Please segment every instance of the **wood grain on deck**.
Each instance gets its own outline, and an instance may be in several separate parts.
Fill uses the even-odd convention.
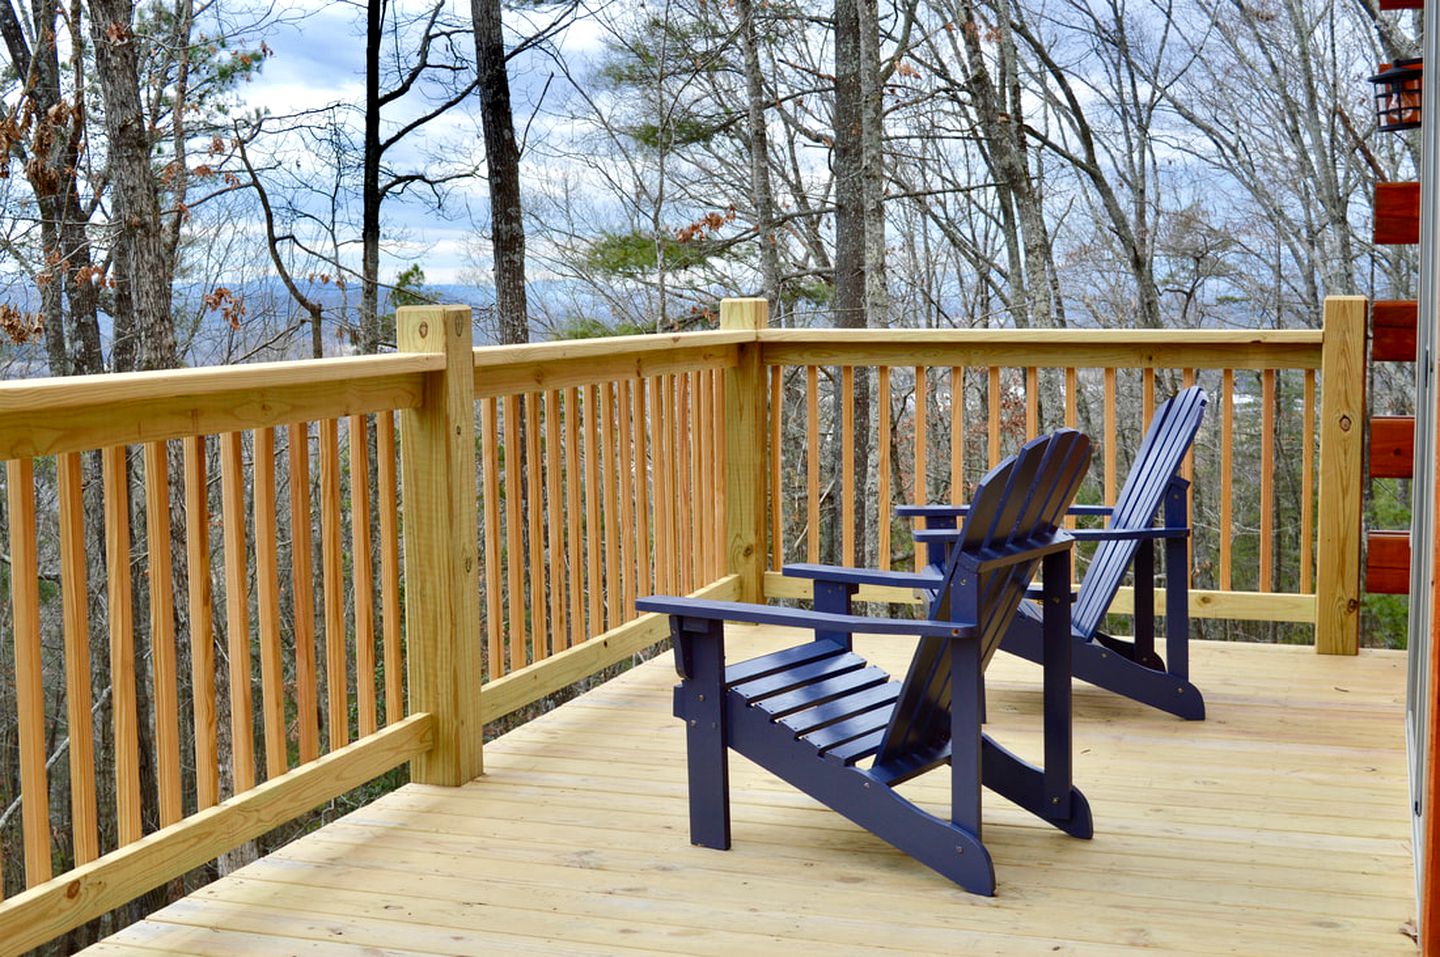
[[[1414,954],[1415,946],[1402,930],[1414,911],[1403,721],[1404,653],[1363,650],[1358,658],[1317,655],[1306,648],[1196,642],[1192,676],[1208,697],[1209,721],[1189,724],[1083,685],[1076,685],[1075,779],[1095,810],[1095,840],[1073,841],[987,791],[984,835],[995,861],[999,890],[992,900],[971,896],[743,759],[731,757],[734,850],[718,853],[688,844],[682,727],[669,713],[674,671],[667,654],[485,746],[485,778],[457,789],[412,784],[178,902],[91,949],[92,953],[317,954],[871,953],[1132,955],[1142,953],[1333,955]],[[990,667],[990,732],[1032,758],[1040,750],[1039,669],[1006,654]],[[774,629],[731,628],[731,661],[786,643]],[[892,672],[904,671],[905,641],[860,638],[857,650]],[[906,786],[908,796],[936,810],[945,806],[945,772]]]

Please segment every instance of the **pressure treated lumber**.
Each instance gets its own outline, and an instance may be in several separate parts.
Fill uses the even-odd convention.
[[[410,710],[433,715],[434,747],[413,760],[411,767],[412,780],[454,786],[472,779],[482,772],[481,657],[475,477],[475,410],[473,383],[471,314],[468,307],[416,306],[397,310],[397,340],[401,351],[440,354],[445,368],[427,375],[422,406],[402,411],[400,425],[404,541],[405,631],[408,638],[407,670]]]
[[[768,499],[766,456],[766,385],[759,343],[738,344],[736,364],[725,369],[723,419],[725,423],[724,472],[726,515],[726,571],[739,576],[737,599],[743,601],[759,601],[762,594],[762,579],[765,563],[766,503]],[[722,300],[720,319],[721,330],[755,334],[768,326],[768,300],[758,298]]]
[[[1361,521],[1363,418],[1365,411],[1365,298],[1356,296],[1326,297],[1324,309],[1324,357],[1321,390],[1320,442],[1318,477],[1318,497],[1323,506],[1317,519],[1316,651],[1330,654],[1354,654],[1358,646],[1359,602],[1359,530]]]

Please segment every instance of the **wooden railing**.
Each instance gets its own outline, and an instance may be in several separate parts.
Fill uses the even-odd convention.
[[[1255,463],[1265,473],[1289,453],[1273,436],[1300,434],[1300,553],[1314,536],[1320,554],[1311,592],[1308,561],[1297,557],[1244,593],[1231,535],[1214,544],[1230,565],[1197,573],[1198,613],[1314,620],[1319,651],[1354,650],[1359,546],[1359,440],[1363,299],[1327,303],[1324,333],[1205,333],[768,330],[763,300],[725,300],[720,331],[474,349],[468,308],[401,308],[398,355],[0,385],[0,455],[5,456],[24,863],[2,862],[27,888],[0,904],[3,946],[25,950],[125,902],[406,761],[416,782],[457,786],[482,772],[482,726],[622,660],[668,636],[664,620],[634,613],[637,596],[671,591],[748,600],[800,594],[772,568],[797,557],[897,564],[906,554],[909,530],[888,524],[894,503],[964,497],[968,482],[1027,435],[1060,423],[1097,430],[1102,450],[1095,496],[1113,498],[1128,452],[1162,387],[1200,380],[1213,393],[1208,435],[1193,463],[1197,511],[1231,528],[1239,508],[1258,514],[1257,547],[1278,541],[1269,483],[1237,509],[1220,476],[1242,467],[1234,440],[1251,416],[1238,385],[1254,375],[1262,411]],[[856,475],[873,467],[875,537],[854,522]],[[71,744],[63,776],[47,746],[68,733]],[[114,780],[114,805],[101,808],[95,782]],[[816,533],[833,507],[841,530],[834,540]],[[821,411],[838,396],[840,408],[826,440]],[[109,707],[109,729],[89,724]],[[1138,409],[1121,401],[1138,386]]]

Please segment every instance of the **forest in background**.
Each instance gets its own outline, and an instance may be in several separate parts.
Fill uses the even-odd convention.
[[[6,377],[87,374],[392,350],[396,306],[461,298],[475,306],[477,344],[711,328],[723,295],[766,296],[774,325],[859,328],[1318,328],[1324,295],[1414,296],[1415,252],[1369,242],[1374,183],[1416,178],[1418,138],[1376,134],[1368,77],[1380,63],[1417,54],[1413,14],[1380,14],[1372,0],[1146,0],[921,0],[808,3],[694,0],[341,4],[287,7],[228,1],[0,0],[0,139],[8,159],[0,174],[0,367]],[[291,109],[251,97],[288,36],[358,49],[355,97]],[[1280,424],[1275,585],[1294,591],[1300,505],[1298,381],[1282,376],[1275,400]],[[800,437],[806,382],[796,369],[783,380],[787,547],[804,550]],[[1259,376],[1242,373],[1234,475],[1237,502],[1257,502]],[[16,732],[8,717],[0,725],[0,857],[20,860]],[[854,382],[859,498],[877,482],[875,378],[863,371]],[[99,456],[82,463],[91,582],[104,581]],[[42,519],[39,559],[47,641],[58,632],[58,528]],[[1196,489],[1197,588],[1212,584],[1219,512],[1207,488]],[[1375,413],[1409,413],[1409,367],[1375,364],[1369,393]],[[1403,643],[1404,599],[1366,599],[1365,644]],[[827,369],[820,394],[825,488],[834,487],[841,393]],[[1368,525],[1407,525],[1408,482],[1372,482]],[[1258,514],[1241,506],[1235,516],[1236,588],[1254,571]],[[97,730],[106,726],[105,601],[92,598]],[[1203,622],[1202,636],[1300,641],[1301,627]],[[140,450],[128,462],[136,561],[148,552]],[[905,528],[879,544],[873,507],[856,513],[861,555],[906,552]],[[357,454],[373,476],[379,461],[372,421],[363,441],[343,443],[340,478],[348,501]],[[895,429],[893,488],[912,489],[910,436]],[[1006,370],[1006,442],[1023,430],[1019,377]],[[1080,426],[1099,434],[1100,382],[1083,376]],[[63,814],[65,726],[51,732],[56,814]],[[221,860],[202,880],[316,823],[323,814]],[[897,371],[891,417],[913,423],[914,383]],[[820,539],[830,559],[840,538],[838,509],[827,492]],[[53,514],[59,479],[42,464],[36,478],[42,515]],[[1120,378],[1120,409],[1139,426],[1139,377]],[[963,397],[969,422],[983,422],[984,383],[970,375]],[[1042,376],[1042,423],[1059,424],[1058,383]],[[354,15],[346,35],[318,32],[328,5]],[[132,611],[143,656],[149,599],[137,586]],[[935,414],[923,422],[932,448],[948,448],[947,422]],[[1201,436],[1198,470],[1214,472],[1219,435]],[[177,881],[115,918],[124,921],[182,889]],[[950,476],[937,470],[923,481],[935,498],[946,495]],[[179,591],[188,571],[179,534],[172,543]],[[1140,434],[1120,430],[1122,473]],[[0,686],[0,713],[13,716],[14,686]],[[986,450],[968,442],[971,482]],[[109,924],[79,930],[63,947],[89,940]],[[5,868],[5,893],[19,890],[17,868]],[[110,773],[103,730],[96,770]],[[10,631],[7,575],[0,627]],[[210,443],[210,475],[218,474],[219,444]],[[8,641],[0,665],[14,674]]]

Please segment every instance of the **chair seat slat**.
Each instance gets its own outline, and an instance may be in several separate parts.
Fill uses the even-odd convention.
[[[882,669],[871,666],[805,685],[792,691],[766,699],[757,705],[777,720],[795,712],[814,707],[832,699],[885,682],[889,677]]]
[[[840,697],[781,719],[779,723],[789,728],[798,735],[803,735],[862,713],[891,705],[899,695],[900,687],[898,682],[883,681],[872,686]]]
[[[730,686],[824,658],[840,654],[845,650],[839,645],[829,640],[820,640],[788,648],[731,665],[726,668],[725,676],[726,684]]]
[[[852,653],[846,652],[839,655],[791,668],[758,678],[732,685],[730,689],[738,692],[749,704],[755,704],[769,697],[791,691],[824,678],[863,668],[866,664],[864,659]]]

